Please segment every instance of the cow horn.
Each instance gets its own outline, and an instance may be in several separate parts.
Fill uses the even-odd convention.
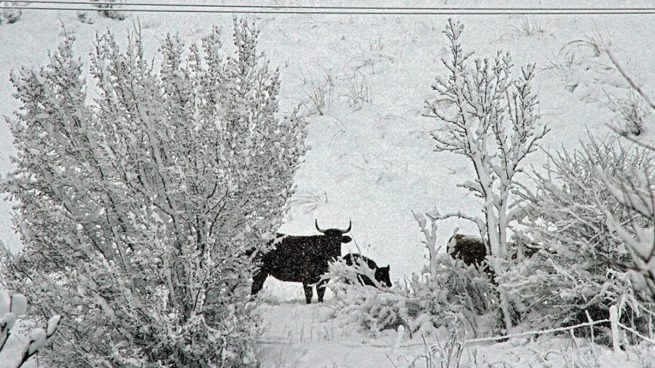
[[[349,225],[347,229],[345,230],[340,230],[342,234],[348,233],[351,229],[352,225],[352,221],[350,219],[349,224]]]
[[[315,219],[315,226],[318,231],[322,233],[325,233],[326,230],[321,229],[318,224],[317,219]]]

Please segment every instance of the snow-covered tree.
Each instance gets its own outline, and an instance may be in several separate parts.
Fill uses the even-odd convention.
[[[178,37],[167,35],[160,48],[161,65],[146,59],[139,30],[129,36],[127,48],[121,49],[111,33],[98,35],[91,56],[90,75],[94,84],[85,81],[82,63],[72,54],[73,36],[67,36],[45,66],[35,69],[22,68],[11,76],[21,108],[10,121],[17,151],[16,169],[4,183],[4,189],[17,203],[15,221],[25,247],[9,268],[14,287],[26,294],[41,313],[56,311],[66,315],[52,354],[44,352],[52,363],[68,367],[110,367],[167,366],[202,367],[256,365],[253,348],[255,322],[248,283],[254,266],[245,251],[263,246],[278,227],[292,191],[292,176],[304,151],[305,125],[294,114],[281,118],[278,112],[279,74],[256,49],[258,31],[245,21],[235,21],[233,56],[224,55],[218,28],[187,49]]]
[[[653,215],[647,210],[652,200],[645,187],[622,188],[619,183],[637,182],[632,178],[643,178],[644,185],[655,177],[655,154],[640,147],[624,148],[614,139],[602,142],[590,136],[590,142],[571,152],[564,150],[550,156],[544,173],[533,173],[535,190],[522,189],[521,194],[525,199],[526,216],[522,222],[523,234],[541,248],[538,254],[514,266],[503,277],[502,284],[525,321],[537,328],[568,325],[607,318],[610,306],[616,304],[634,312],[635,319],[643,315],[638,305],[655,306],[652,272],[649,264],[653,241]],[[640,174],[635,177],[635,168]]]
[[[535,151],[539,140],[548,132],[547,127],[539,123],[539,118],[534,110],[538,96],[531,90],[535,72],[535,65],[525,65],[517,78],[512,78],[512,63],[509,54],[498,53],[494,59],[476,59],[472,64],[468,61],[471,55],[464,52],[459,40],[464,28],[460,23],[450,20],[445,32],[450,42],[451,59],[442,61],[447,70],[446,76],[437,76],[433,88],[437,97],[426,102],[428,114],[439,121],[440,129],[433,134],[438,152],[451,152],[465,156],[471,163],[475,172],[475,179],[458,185],[469,190],[482,200],[482,217],[461,213],[444,214],[434,211],[429,216],[438,219],[457,217],[473,221],[477,226],[487,249],[489,263],[498,275],[503,274],[502,263],[508,257],[507,246],[509,225],[524,213],[511,195],[517,184],[516,177],[526,156]],[[509,308],[501,290],[501,304],[506,329],[510,327]]]

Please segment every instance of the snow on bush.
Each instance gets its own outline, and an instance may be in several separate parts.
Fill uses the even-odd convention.
[[[466,157],[473,167],[476,175],[473,179],[457,185],[472,192],[481,199],[481,217],[463,213],[441,214],[436,209],[429,215],[437,220],[456,217],[472,221],[476,224],[487,250],[488,262],[497,276],[504,272],[503,262],[508,258],[507,242],[510,225],[523,215],[522,207],[511,195],[517,186],[517,174],[521,172],[524,159],[537,149],[538,142],[548,132],[548,128],[539,122],[539,117],[535,111],[538,96],[531,90],[535,74],[535,65],[527,65],[521,68],[518,77],[513,76],[513,66],[509,53],[498,53],[494,59],[476,59],[472,64],[469,59],[471,55],[464,52],[459,40],[465,27],[459,23],[450,20],[444,32],[450,42],[450,59],[441,59],[446,69],[445,75],[438,75],[433,86],[436,95],[434,99],[426,102],[428,112],[439,124],[439,130],[432,135],[436,142],[436,151],[457,153]],[[503,320],[506,331],[512,326],[510,308],[502,289],[500,289],[500,307],[503,313]]]
[[[608,226],[624,241],[629,252],[635,267],[628,270],[630,276],[640,289],[645,290],[655,299],[655,225],[655,190],[652,178],[652,167],[650,165],[643,167],[634,167],[631,177],[613,177],[606,175],[602,167],[597,168],[597,172],[601,176],[614,197],[636,216],[625,222],[620,222],[610,211],[605,211]],[[607,55],[613,66],[630,85],[634,103],[639,105],[642,118],[655,111],[655,104],[652,99],[640,85],[628,74],[609,48],[603,47],[602,51]],[[615,126],[613,126],[614,130],[655,156],[655,146],[633,136],[627,135]],[[633,114],[625,114],[622,120],[627,125],[635,123]],[[647,218],[647,223],[636,219]],[[640,131],[644,131],[644,126],[639,126]],[[640,119],[637,123],[643,123]]]
[[[581,149],[570,151],[565,149],[550,155],[544,174],[534,173],[532,177],[536,186],[534,190],[523,189],[521,195],[526,201],[526,217],[523,221],[525,235],[543,249],[527,260],[516,264],[502,278],[501,283],[526,323],[537,328],[570,325],[608,318],[610,305],[617,304],[622,308],[624,321],[629,320],[642,332],[647,327],[646,318],[638,306],[655,307],[652,290],[640,287],[643,283],[636,281],[634,270],[639,270],[639,263],[625,237],[639,236],[636,231],[627,230],[626,236],[617,230],[616,226],[634,223],[649,229],[652,235],[653,217],[637,212],[621,200],[624,194],[615,193],[607,183],[606,177],[616,182],[631,182],[636,168],[652,182],[655,174],[654,153],[639,147],[625,148],[613,139],[601,141],[592,138]],[[649,245],[652,250],[652,236]]]
[[[256,50],[258,33],[253,24],[235,20],[235,55],[225,56],[217,29],[187,49],[177,37],[167,35],[160,48],[161,63],[156,69],[145,57],[139,30],[130,36],[127,48],[121,49],[111,33],[98,35],[91,56],[90,74],[94,80],[85,81],[82,63],[72,54],[73,36],[68,36],[51,56],[50,63],[37,69],[22,68],[11,76],[22,108],[9,121],[18,151],[17,168],[4,183],[4,190],[18,203],[16,221],[25,247],[9,268],[13,287],[27,295],[42,313],[57,311],[66,314],[54,352],[45,351],[48,360],[65,367],[107,366],[116,367],[151,366],[256,366],[253,345],[256,325],[249,293],[249,280],[254,266],[244,250],[263,247],[278,228],[292,190],[292,176],[304,151],[305,124],[294,115],[278,118],[279,72],[270,69],[264,55]]]
[[[365,275],[374,282],[376,282],[373,271],[364,264],[357,264],[349,265],[340,258],[329,264],[329,270],[322,278],[331,280],[330,287],[336,295],[335,301],[336,307],[340,311],[339,315],[346,316],[346,322],[359,324],[364,329],[376,335],[384,330],[395,329],[399,326],[408,326],[410,317],[406,315],[406,311],[403,305],[406,299],[404,295],[387,289],[383,290],[372,286],[367,286],[362,284],[358,275]]]
[[[375,283],[378,288],[382,287],[375,278],[375,271],[371,269],[362,261],[357,261],[350,265],[341,257],[337,257],[339,258],[329,263],[329,271],[322,277],[323,279],[335,281],[335,290],[344,285],[362,285],[362,279],[360,275],[368,277],[371,282]]]
[[[26,298],[21,294],[9,294],[4,289],[0,289],[0,359],[3,367],[13,367],[18,368],[24,365],[30,358],[38,353],[53,337],[59,326],[62,319],[61,315],[55,315],[49,319],[46,329],[40,328],[35,328],[29,331],[27,343],[22,346],[12,346],[8,343],[13,335],[12,333],[16,325],[18,318],[26,312],[27,306]],[[17,345],[16,340],[13,345]]]
[[[335,301],[340,316],[350,323],[356,323],[364,330],[376,335],[385,330],[395,330],[400,326],[406,328],[411,336],[418,333],[432,336],[442,327],[460,331],[463,336],[477,337],[483,334],[488,335],[493,324],[493,320],[496,316],[497,307],[496,293],[483,272],[472,267],[463,267],[446,255],[442,255],[437,262],[439,266],[436,278],[414,274],[412,279],[404,285],[397,284],[395,288],[387,290],[380,290],[373,287],[342,283],[338,281],[330,285],[333,290],[337,289]]]
[[[346,316],[347,322],[356,323],[363,329],[376,335],[385,330],[396,330],[400,326],[408,330],[410,336],[419,333],[427,335],[434,335],[440,327],[456,330],[463,336],[479,336],[491,332],[498,308],[497,292],[483,271],[473,266],[467,266],[445,254],[440,254],[436,234],[436,219],[430,219],[431,223],[427,225],[426,216],[414,214],[425,237],[423,242],[428,252],[430,261],[421,274],[413,274],[410,280],[400,283],[391,289],[362,286],[357,282],[357,274],[363,274],[373,278],[370,270],[347,265],[341,261],[330,263],[330,272],[324,276],[332,281],[330,287],[336,293],[335,303],[340,312],[339,316]]]
[[[413,214],[425,239],[422,242],[428,252],[429,262],[420,276],[415,274],[407,286],[411,294],[416,300],[415,304],[428,316],[434,327],[448,326],[451,330],[456,328],[465,336],[475,336],[488,335],[493,327],[486,322],[498,312],[498,296],[494,286],[481,268],[472,265],[468,266],[441,251],[442,244],[436,236],[438,219],[427,215]]]

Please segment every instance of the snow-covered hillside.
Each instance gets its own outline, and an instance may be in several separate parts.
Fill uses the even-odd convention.
[[[539,98],[538,112],[552,130],[540,144],[546,150],[575,147],[591,133],[597,136],[612,134],[608,126],[615,116],[609,100],[625,97],[630,88],[604,55],[595,53],[588,40],[608,45],[628,73],[635,77],[647,93],[655,96],[655,65],[651,60],[655,41],[655,18],[651,15],[473,15],[451,16],[404,15],[251,15],[261,32],[259,46],[280,69],[282,113],[300,105],[309,122],[307,144],[311,147],[296,175],[296,192],[280,232],[290,234],[315,234],[314,219],[323,227],[346,227],[351,220],[353,241],[343,251],[358,249],[381,265],[391,265],[392,280],[406,279],[425,266],[427,253],[420,243],[421,235],[411,212],[423,213],[435,207],[444,212],[463,211],[477,216],[480,202],[457,184],[473,176],[472,166],[460,156],[435,152],[430,132],[436,128],[435,120],[424,116],[424,100],[434,97],[431,88],[436,73],[444,71],[440,59],[448,56],[447,41],[442,33],[450,16],[465,24],[463,46],[477,57],[494,57],[497,50],[509,51],[516,66],[537,63],[536,88]],[[332,312],[328,306],[302,306],[302,286],[268,279],[265,294],[262,354],[267,357],[266,367],[385,367],[408,366],[414,358],[427,352],[420,338],[399,341],[394,333],[371,339],[327,318]],[[177,33],[188,42],[196,41],[215,25],[223,27],[225,44],[230,45],[233,15],[173,13],[128,13],[128,19],[120,22],[90,13],[93,24],[81,23],[75,11],[49,11],[25,10],[17,23],[0,25],[0,116],[11,115],[18,107],[8,75],[21,66],[43,65],[64,34],[75,34],[77,51],[86,65],[95,32],[113,31],[121,43],[137,24],[144,38],[147,53],[154,55],[166,33]],[[545,344],[522,340],[477,347],[476,358],[467,350],[467,359],[485,366],[507,361],[511,366],[562,366],[580,357],[567,358],[570,341],[554,339]],[[11,227],[11,202],[1,202],[0,207],[0,240],[16,252],[21,243]],[[0,123],[0,176],[11,171],[12,139],[8,125]],[[442,222],[437,235],[444,244],[457,226],[465,233],[474,233],[474,228],[466,222],[450,220]],[[476,1],[477,6],[530,6],[534,1]],[[576,1],[576,6],[608,7],[617,5],[613,0]],[[546,158],[541,151],[529,157],[529,164],[539,171]],[[538,7],[556,7],[570,2],[542,0]],[[655,126],[647,126],[644,139],[655,141]],[[447,0],[447,6],[471,6],[468,1]],[[648,6],[648,1],[621,2],[622,6]],[[609,362],[620,359],[603,350],[600,355]],[[410,5],[405,1],[394,1],[384,5]],[[433,2],[411,2],[413,6],[429,5]],[[331,1],[330,5],[352,5],[341,1]],[[560,354],[551,361],[550,351]],[[356,5],[378,3],[370,0]],[[515,352],[534,351],[532,355]]]

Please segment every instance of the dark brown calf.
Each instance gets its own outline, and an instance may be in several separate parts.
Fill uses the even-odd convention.
[[[477,267],[481,267],[490,279],[494,279],[495,275],[493,270],[486,261],[487,252],[486,247],[480,238],[472,236],[460,234],[454,234],[449,240],[447,246],[447,252],[452,258],[461,260],[468,266],[473,265]]]
[[[478,267],[482,266],[483,271],[493,279],[495,274],[493,270],[486,261],[487,251],[486,247],[480,238],[474,236],[459,234],[454,234],[449,240],[447,246],[447,251],[449,255],[455,259],[461,259],[467,266],[474,265]],[[508,246],[511,256],[510,258],[514,260],[518,258],[518,254],[522,252],[522,257],[530,257],[538,251],[538,248],[534,245],[525,244],[519,249],[517,242],[510,242]]]

